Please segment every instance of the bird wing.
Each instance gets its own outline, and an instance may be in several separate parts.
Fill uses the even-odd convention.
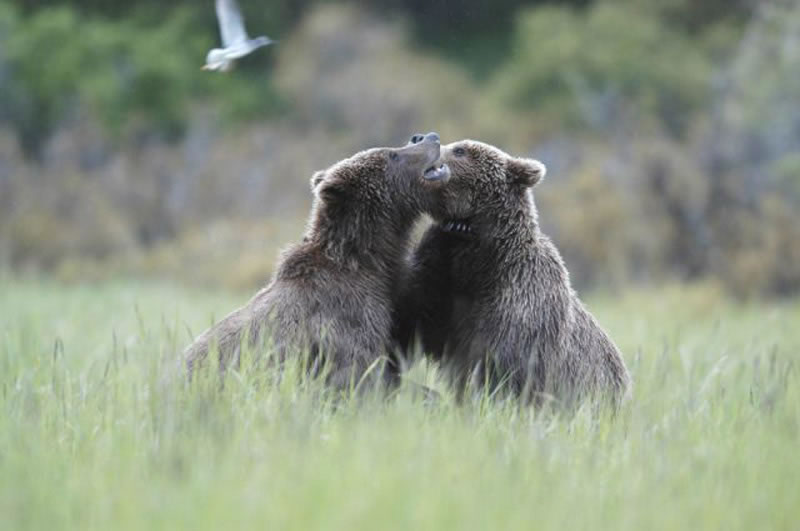
[[[218,19],[223,46],[227,48],[231,46],[248,40],[248,36],[246,32],[242,15],[236,0],[216,0],[215,6]]]

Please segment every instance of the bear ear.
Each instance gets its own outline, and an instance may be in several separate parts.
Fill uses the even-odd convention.
[[[325,170],[319,170],[312,175],[311,182],[311,186],[312,192],[316,190],[319,185],[323,182],[325,178],[326,172]]]
[[[510,182],[527,187],[531,187],[537,184],[546,174],[546,168],[544,164],[537,160],[528,158],[515,157],[511,157],[507,162],[506,172]]]
[[[317,183],[315,191],[319,197],[323,199],[327,203],[332,204],[346,199],[347,195],[347,183],[343,179],[330,176],[323,172],[323,176]],[[312,177],[312,184],[318,175],[316,173],[313,179]]]

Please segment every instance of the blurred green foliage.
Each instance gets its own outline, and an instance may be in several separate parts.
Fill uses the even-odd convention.
[[[145,131],[168,140],[178,138],[186,128],[191,101],[212,99],[223,120],[234,122],[283,109],[286,101],[271,87],[267,53],[245,60],[245,76],[207,76],[198,71],[207,50],[217,41],[213,2],[172,2],[66,1],[7,1],[0,3],[0,94],[5,104],[0,118],[18,130],[26,154],[36,158],[43,141],[78,109],[94,113],[116,135],[133,123],[137,135]],[[414,0],[373,0],[368,4],[410,18],[417,40],[480,72],[503,68],[497,82],[500,94],[516,105],[534,105],[557,121],[601,128],[622,103],[644,113],[653,112],[674,134],[684,130],[687,112],[704,103],[709,83],[709,59],[687,31],[744,12],[740,3],[636,0],[591,3],[585,0],[538,2],[512,0],[488,3],[475,0],[443,3]],[[242,3],[250,27],[280,38],[290,33],[311,1],[268,0]],[[539,4],[553,7],[531,8]]]
[[[605,130],[610,122],[626,116],[647,117],[677,135],[685,130],[690,113],[707,101],[711,68],[703,48],[685,34],[669,26],[646,7],[633,6],[626,2],[607,2],[579,11],[556,6],[523,11],[518,18],[512,52],[495,82],[503,98],[515,105],[535,108],[552,117],[554,123],[562,122],[577,127],[591,126],[597,130]]]
[[[241,286],[267,277],[278,246],[298,232],[309,205],[308,179],[312,172],[369,145],[404,142],[411,132],[437,130],[446,139],[479,138],[512,152],[541,158],[548,166],[548,180],[535,190],[543,224],[562,250],[577,285],[612,287],[633,280],[714,276],[736,294],[788,294],[800,291],[800,105],[800,4],[779,0],[754,3],[747,0],[521,0],[432,2],[419,0],[373,0],[351,3],[317,0],[240,0],[250,32],[280,39],[279,44],[243,59],[231,76],[200,72],[207,50],[219,41],[213,1],[0,0],[0,265],[68,272],[70,277],[92,270],[160,272]]]
[[[18,131],[23,149],[28,156],[38,157],[42,145],[57,128],[75,117],[77,112],[86,112],[100,119],[113,135],[132,134],[135,139],[152,134],[169,141],[178,138],[186,127],[192,102],[210,99],[221,106],[224,118],[233,120],[277,110],[280,106],[277,98],[264,97],[265,91],[253,83],[269,78],[266,71],[246,80],[235,76],[211,77],[200,72],[206,52],[214,42],[209,31],[194,31],[197,19],[192,10],[183,7],[171,9],[156,21],[143,13],[130,19],[115,20],[96,17],[81,17],[77,9],[65,5],[21,13],[8,4],[0,4],[0,58],[3,74],[0,80],[0,95],[4,103],[0,117]]]

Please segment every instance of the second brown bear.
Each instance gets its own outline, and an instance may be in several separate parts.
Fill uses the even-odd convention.
[[[449,167],[450,177],[438,190],[432,214],[435,221],[412,256],[410,278],[398,306],[398,336],[406,351],[417,333],[424,351],[438,360],[454,382],[460,398],[471,385],[481,389],[504,390],[532,403],[555,399],[559,404],[573,405],[591,394],[606,397],[616,404],[629,393],[630,377],[618,349],[577,297],[570,284],[568,272],[557,249],[540,230],[531,188],[543,178],[546,168],[536,160],[513,157],[492,146],[467,139],[442,147],[441,161]]]

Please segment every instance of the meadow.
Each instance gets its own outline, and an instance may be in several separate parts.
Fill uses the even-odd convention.
[[[271,386],[257,373],[230,373],[221,387],[214,377],[187,384],[176,370],[177,354],[194,333],[246,300],[247,294],[184,288],[162,282],[123,280],[91,284],[62,284],[47,279],[6,276],[0,278],[0,523],[2,529],[639,529],[799,529],[800,514],[800,300],[768,303],[734,302],[711,285],[629,289],[621,293],[588,295],[586,302],[623,351],[635,382],[633,400],[616,416],[595,418],[585,409],[572,416],[538,412],[486,396],[459,407],[432,366],[417,365],[408,377],[441,390],[443,399],[428,403],[405,388],[389,400],[369,396],[335,401],[311,383],[287,379]]]

